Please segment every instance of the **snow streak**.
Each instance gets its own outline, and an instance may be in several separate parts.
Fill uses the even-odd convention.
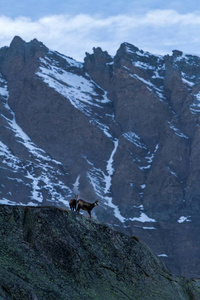
[[[197,114],[195,113],[200,113],[200,90],[197,94],[193,95],[194,97],[194,103],[190,105],[190,109],[192,113]]]
[[[169,122],[168,122],[170,126],[170,128],[174,131],[176,135],[182,138],[188,139],[188,136],[187,136],[183,133],[177,128]]]
[[[124,133],[123,135],[125,138],[136,146],[143,149],[147,149],[147,147],[139,140],[141,140],[139,136],[135,133],[131,131]]]
[[[114,216],[122,222],[122,223],[125,222],[125,218],[121,215],[120,211],[117,205],[116,205],[111,201],[113,200],[111,196],[109,196],[111,193],[112,179],[113,173],[114,175],[114,170],[113,166],[114,156],[117,150],[118,144],[119,143],[117,139],[114,142],[114,147],[109,159],[107,162],[106,170],[108,175],[105,175],[105,184],[106,182],[104,194],[106,195],[105,198],[106,201],[108,206],[112,208],[114,211]]]
[[[114,143],[114,148],[108,161],[107,160],[107,164],[106,169],[108,174],[109,175],[105,176],[105,179],[106,185],[104,193],[106,194],[110,192],[111,185],[113,173],[114,173],[113,162],[113,158],[116,152],[118,145],[118,140],[115,140]]]

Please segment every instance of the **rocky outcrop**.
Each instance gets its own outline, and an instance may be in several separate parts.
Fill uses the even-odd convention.
[[[1,248],[0,263],[0,297],[5,300],[16,299],[25,300],[30,299],[47,300],[58,299],[135,299],[139,300],[162,299],[172,300],[177,299],[199,299],[200,295],[199,288],[199,280],[191,280],[171,275],[161,261],[141,242],[135,237],[128,237],[93,219],[86,218],[73,212],[51,207],[34,207],[10,206],[0,205],[0,244]]]

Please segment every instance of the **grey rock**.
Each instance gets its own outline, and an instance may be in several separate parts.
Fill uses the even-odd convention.
[[[172,55],[163,56],[150,54],[128,43],[122,43],[114,58],[100,48],[94,48],[92,54],[86,54],[84,63],[80,63],[55,51],[51,51],[44,45],[35,39],[27,43],[19,37],[15,37],[9,47],[0,48],[0,149],[1,153],[0,194],[1,203],[30,205],[56,205],[63,208],[68,206],[68,202],[74,194],[79,194],[79,197],[89,201],[99,200],[100,204],[98,210],[93,213],[100,221],[109,224],[130,235],[137,234],[157,255],[164,254],[163,259],[174,274],[189,276],[199,276],[199,268],[193,268],[199,261],[198,247],[200,239],[194,228],[198,228],[200,211],[199,200],[200,195],[199,186],[200,175],[199,138],[200,111],[199,107],[200,91],[200,57],[185,54],[175,49]]]

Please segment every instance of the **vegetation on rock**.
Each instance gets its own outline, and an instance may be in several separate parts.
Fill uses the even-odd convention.
[[[171,275],[163,264],[144,244],[134,237],[129,237],[106,226],[93,219],[87,218],[74,212],[60,209],[55,207],[29,207],[0,205],[0,299],[9,300],[14,299],[19,300],[39,300],[64,299],[113,300],[127,299],[142,300],[157,299],[161,300],[200,299],[200,281],[188,279]]]

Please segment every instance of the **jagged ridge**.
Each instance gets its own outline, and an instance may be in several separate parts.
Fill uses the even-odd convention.
[[[99,48],[93,48],[93,54],[87,54],[84,63],[77,62],[71,58],[50,50],[36,40],[27,43],[15,36],[10,46],[0,49],[0,90],[1,100],[0,104],[1,114],[0,118],[1,134],[1,203],[41,205],[54,204],[62,207],[66,206],[73,193],[79,193],[80,197],[90,201],[100,199],[100,205],[96,213],[99,220],[110,223],[131,235],[135,232],[151,246],[157,255],[161,255],[169,264],[173,272],[190,276],[199,274],[199,257],[197,232],[199,221],[199,140],[199,57],[185,54],[177,50],[170,56],[153,55],[127,43],[122,44],[114,57]]]

